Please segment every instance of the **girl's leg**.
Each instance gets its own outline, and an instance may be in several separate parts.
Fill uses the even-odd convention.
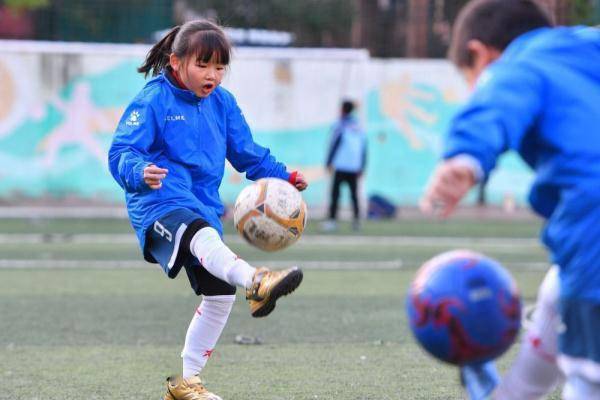
[[[222,332],[232,308],[235,299],[235,295],[221,295],[219,296],[203,296],[203,300],[197,309],[187,331],[184,348],[181,355],[183,360],[183,377],[187,378],[200,373],[211,355],[214,348]]]
[[[206,227],[199,230],[194,236],[191,241],[190,248],[191,252],[200,262],[205,269],[216,277],[234,286],[239,286],[245,288],[251,288],[253,279],[256,269],[240,258],[227,247],[223,242],[217,231],[211,227]]]
[[[222,241],[217,231],[209,226],[199,230],[193,237],[190,244],[191,253],[197,258],[205,269],[213,276],[233,286],[240,286],[246,289],[246,298],[249,303],[252,316],[257,317],[263,317],[271,313],[275,306],[277,299],[294,291],[301,284],[303,273],[298,267],[294,267],[278,271],[271,271],[265,267],[257,269],[251,266],[232,252]]]

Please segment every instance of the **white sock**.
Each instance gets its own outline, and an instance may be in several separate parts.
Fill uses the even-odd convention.
[[[542,399],[565,379],[556,362],[558,333],[560,328],[560,319],[558,311],[559,284],[557,267],[552,267],[549,271],[541,284],[531,324],[526,332],[518,355],[493,395],[495,400],[533,400]]]
[[[214,228],[207,227],[198,231],[191,240],[190,249],[192,253],[211,274],[228,283],[231,285],[249,288],[252,284],[253,277],[256,270],[230,250],[222,241],[218,233]]]
[[[222,332],[232,308],[235,299],[235,295],[222,295],[220,296],[204,296],[202,301],[195,314],[190,324],[186,335],[185,344],[181,354],[183,361],[183,377],[188,378],[201,372],[212,352]]]

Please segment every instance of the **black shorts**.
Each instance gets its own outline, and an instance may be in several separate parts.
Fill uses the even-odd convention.
[[[191,253],[190,244],[193,237],[200,229],[210,226],[205,220],[191,210],[185,209],[176,209],[160,217],[146,232],[146,242],[144,252],[144,256],[147,261],[160,264],[167,275],[171,278],[175,278],[181,269],[185,268],[190,283],[196,295],[205,295],[210,296],[235,294],[236,288],[211,274],[203,267],[198,259]]]

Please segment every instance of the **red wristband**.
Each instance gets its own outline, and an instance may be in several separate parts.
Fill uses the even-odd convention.
[[[296,171],[292,171],[294,172],[291,172],[289,177],[288,180],[292,185],[295,185],[296,183],[298,172]]]

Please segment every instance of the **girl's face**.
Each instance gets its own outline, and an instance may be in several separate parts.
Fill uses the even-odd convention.
[[[226,66],[217,62],[214,56],[208,62],[204,62],[193,57],[188,57],[185,59],[178,58],[175,54],[171,54],[170,59],[170,64],[173,70],[177,71],[181,80],[189,90],[193,92],[199,97],[206,97],[212,93],[221,82],[225,74]]]

